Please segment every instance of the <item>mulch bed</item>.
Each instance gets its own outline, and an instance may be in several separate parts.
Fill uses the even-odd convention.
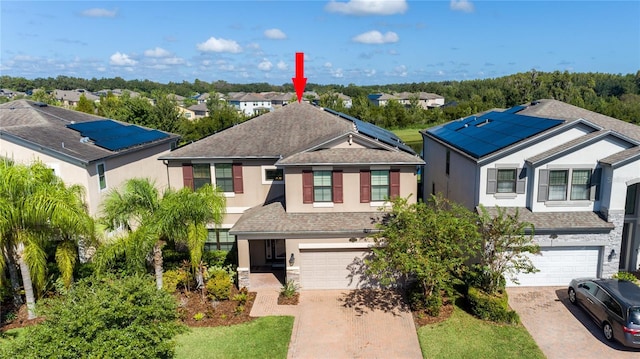
[[[249,322],[255,318],[249,316],[256,297],[256,292],[248,292],[248,298],[243,307],[238,301],[230,300],[214,301],[202,296],[202,293],[190,292],[186,293],[180,293],[175,295],[179,306],[178,312],[183,323],[191,327],[204,327],[227,326]],[[232,287],[230,298],[241,292],[237,288]]]
[[[297,305],[299,301],[299,293],[295,293],[292,297],[288,298],[285,296],[281,294],[279,295],[277,303],[279,305]]]
[[[454,306],[451,302],[447,302],[441,309],[439,315],[434,317],[427,314],[424,310],[418,311],[412,311],[413,316],[415,325],[419,328],[423,326],[442,322],[449,318],[453,314]]]

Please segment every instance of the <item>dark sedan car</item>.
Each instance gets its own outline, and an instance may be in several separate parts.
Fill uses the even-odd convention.
[[[610,341],[615,339],[624,345],[630,347],[640,348],[640,287],[631,282],[614,279],[591,279],[584,278],[572,280],[567,291],[571,303],[582,306],[601,327],[605,338]]]

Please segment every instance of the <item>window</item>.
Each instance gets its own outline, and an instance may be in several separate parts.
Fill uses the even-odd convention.
[[[572,173],[571,187],[570,200],[590,200],[590,186],[589,181],[591,174],[591,170],[573,170]]]
[[[209,164],[193,164],[193,176],[194,190],[196,190],[207,184],[211,184],[211,173]]]
[[[209,229],[207,239],[205,243],[205,250],[208,251],[218,250],[222,250],[231,251],[235,243],[235,236],[229,234],[229,229]]]
[[[332,171],[313,171],[313,202],[332,202]]]
[[[265,173],[264,173],[266,182],[267,181],[283,181],[284,179],[284,174],[283,169],[280,169],[275,168],[271,169],[265,169]]]
[[[371,201],[382,201],[386,200],[389,196],[389,170],[371,170]]]
[[[549,173],[549,185],[548,200],[552,201],[557,200],[561,201],[566,200],[567,188],[568,170],[550,170]]]
[[[99,183],[99,188],[100,190],[104,190],[107,186],[106,181],[105,168],[105,164],[103,163],[99,163],[101,164],[97,164],[97,172]]]
[[[215,174],[216,186],[220,188],[224,192],[234,192],[232,164],[215,164]]]
[[[625,215],[631,215],[635,214],[637,191],[640,184],[637,183],[627,187],[627,191],[625,203]]]
[[[450,174],[450,150],[447,150],[446,153],[446,166],[445,170],[447,176],[448,175]]]
[[[516,193],[516,169],[497,169],[497,193]]]

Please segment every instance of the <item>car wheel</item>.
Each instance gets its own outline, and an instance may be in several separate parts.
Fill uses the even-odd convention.
[[[575,291],[573,288],[569,288],[568,290],[568,294],[569,300],[573,305],[577,304],[576,292]]]
[[[605,337],[606,340],[611,341],[614,339],[613,336],[613,330],[611,326],[608,322],[605,322],[603,325],[603,333]]]

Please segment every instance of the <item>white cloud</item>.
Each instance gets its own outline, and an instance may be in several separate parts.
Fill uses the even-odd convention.
[[[285,39],[287,38],[287,36],[284,32],[279,29],[269,29],[264,32],[264,34],[267,38],[276,40]]]
[[[144,53],[145,56],[150,57],[159,58],[168,57],[171,55],[170,52],[162,48],[158,47],[155,47],[157,48],[145,50]]]
[[[263,71],[269,71],[272,69],[273,65],[268,59],[263,59],[263,61],[258,64],[258,69],[262,70]]]
[[[172,56],[174,57],[163,58],[161,61],[161,63],[168,65],[180,65],[185,63],[185,61],[183,58]]]
[[[375,74],[378,72],[374,69],[365,69],[364,72],[366,77],[370,77],[375,76]]]
[[[223,38],[218,39],[214,37],[210,37],[207,41],[197,44],[197,49],[204,52],[221,52],[238,53],[242,51],[242,49],[236,41],[232,40],[222,39]]]
[[[407,68],[405,65],[401,65],[394,68],[394,73],[396,76],[405,77],[406,77],[408,73]]]
[[[118,52],[117,52],[110,56],[110,64],[116,66],[131,66],[136,65],[137,61],[132,59],[126,54]]]
[[[279,70],[283,70],[283,71],[288,69],[288,64],[281,60],[280,60],[277,65],[276,65]]]
[[[367,44],[375,44],[394,43],[400,40],[398,36],[395,32],[388,32],[384,34],[374,30],[355,36],[352,40],[356,42]]]
[[[341,68],[337,68],[339,69],[333,70],[331,72],[331,76],[335,78],[343,78],[344,76],[343,70]]]
[[[332,0],[325,6],[325,11],[351,15],[386,15],[401,14],[405,12],[408,8],[407,2],[404,0],[351,0],[347,2],[340,2]]]
[[[325,62],[324,67],[329,68],[331,68],[333,66],[331,62]]]
[[[111,10],[109,10],[101,8],[91,8],[93,9],[88,9],[81,12],[80,14],[85,17],[95,17],[112,18],[116,16],[117,14],[117,9]]]
[[[451,0],[450,4],[450,8],[455,11],[461,11],[469,13],[474,11],[474,6],[470,1],[466,0]]]

